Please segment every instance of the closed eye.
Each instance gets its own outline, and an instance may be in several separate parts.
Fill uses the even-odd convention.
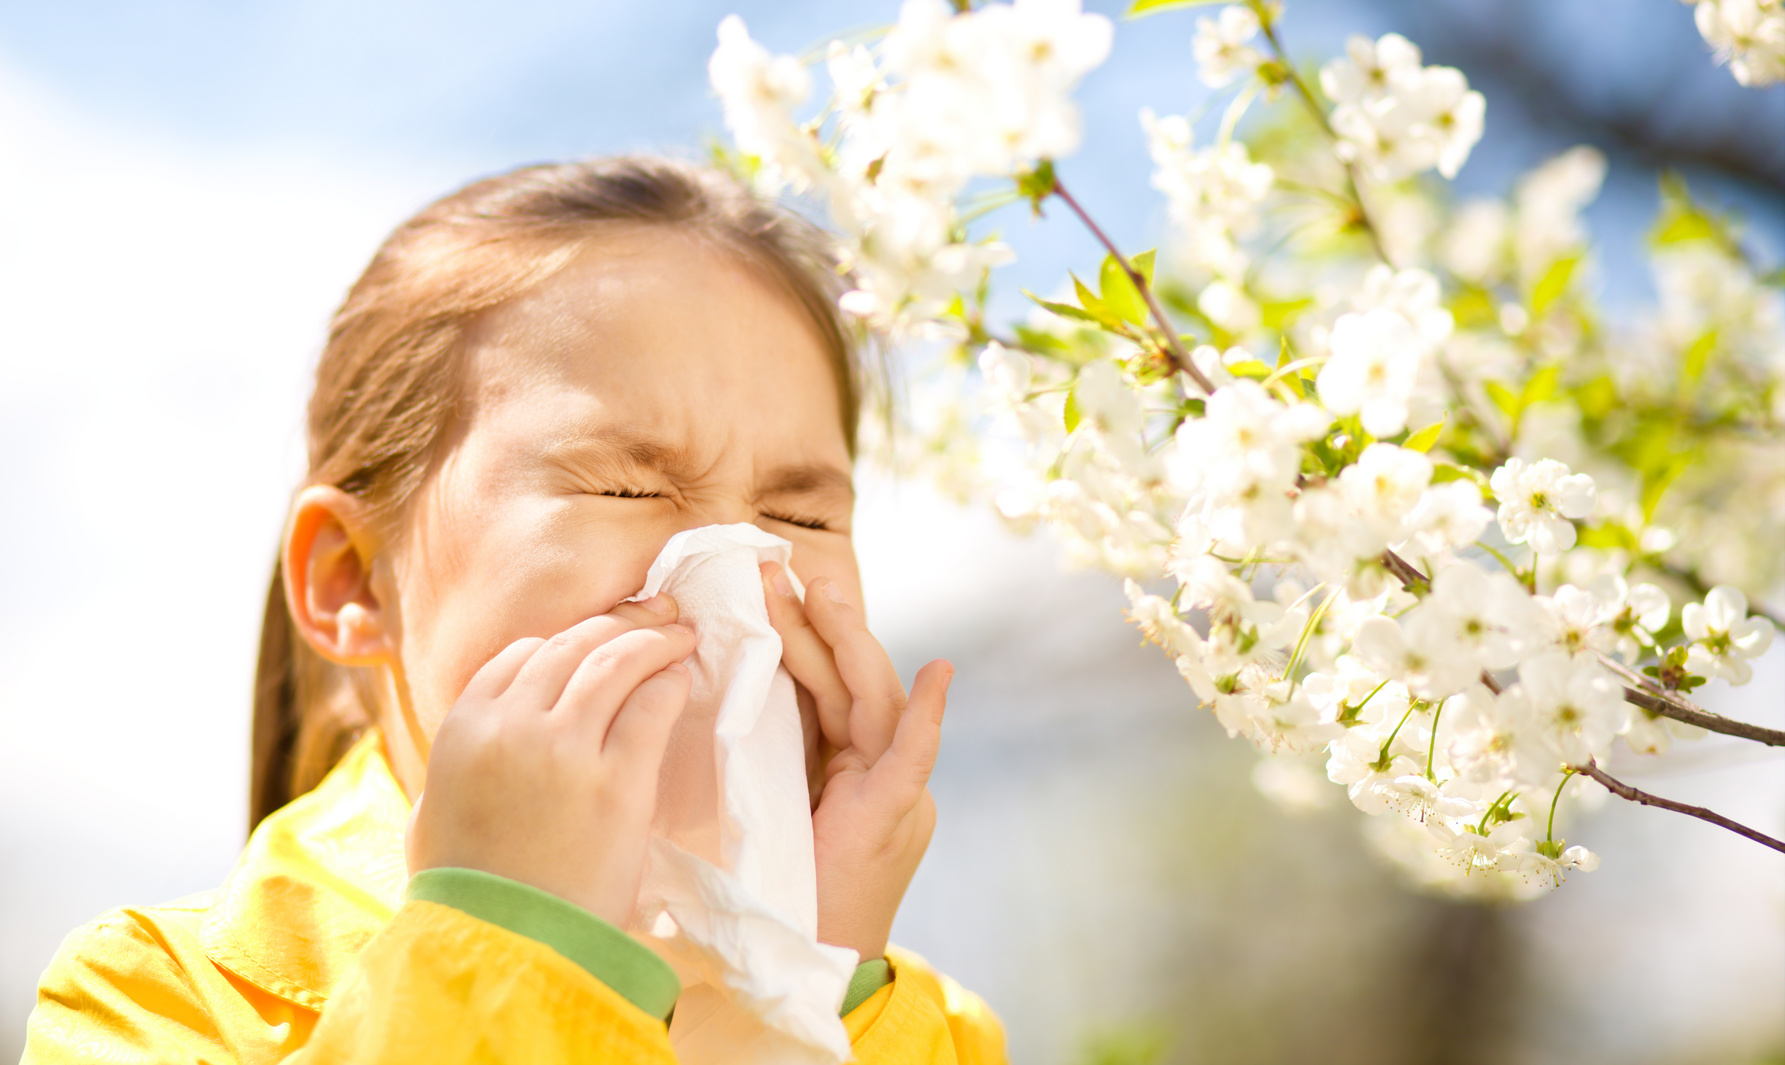
[[[828,523],[820,519],[807,518],[791,515],[774,513],[763,511],[762,516],[771,520],[818,531],[828,531],[830,527]]]
[[[662,493],[627,487],[596,491],[592,494],[602,496],[633,499],[660,498]]]

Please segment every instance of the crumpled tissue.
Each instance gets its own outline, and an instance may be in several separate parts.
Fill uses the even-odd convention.
[[[793,680],[781,664],[782,645],[768,618],[759,566],[768,560],[787,565],[791,544],[750,524],[705,526],[674,535],[651,567],[638,600],[664,591],[674,597],[696,636],[690,699],[671,736],[660,775],[658,802],[633,932],[669,962],[684,984],[668,1033],[679,1060],[689,1065],[836,1065],[852,1055],[838,1012],[859,957],[854,950],[818,943],[815,863],[803,735]]]

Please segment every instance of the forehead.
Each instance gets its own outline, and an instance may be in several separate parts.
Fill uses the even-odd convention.
[[[539,287],[481,316],[467,334],[467,368],[474,423],[489,418],[531,421],[539,431],[567,435],[622,427],[703,451],[748,444],[796,450],[803,459],[848,462],[835,369],[813,323],[792,297],[738,257],[688,232],[642,227],[602,234],[569,265]]]

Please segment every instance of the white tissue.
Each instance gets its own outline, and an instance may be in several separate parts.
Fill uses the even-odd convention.
[[[768,618],[759,566],[768,560],[787,565],[792,545],[748,523],[692,529],[674,536],[651,567],[638,599],[667,591],[696,635],[690,699],[671,736],[660,778],[657,812],[633,931],[672,965],[685,985],[670,1027],[671,1042],[684,1065],[836,1065],[852,1055],[838,1012],[858,958],[853,950],[818,943],[815,866],[803,736],[793,681],[780,665],[782,645]]]

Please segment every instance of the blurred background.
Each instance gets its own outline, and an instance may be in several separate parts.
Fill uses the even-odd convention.
[[[289,492],[302,472],[301,410],[327,316],[386,231],[423,203],[477,176],[540,160],[633,149],[697,152],[721,127],[703,72],[718,19],[736,9],[772,49],[798,52],[833,32],[892,20],[896,3],[387,0],[81,2],[0,6],[0,720],[0,1060],[18,1055],[37,977],[68,930],[117,904],[158,902],[216,885],[230,869],[244,834],[249,695],[262,595]],[[950,656],[960,670],[934,786],[943,819],[894,936],[984,995],[1006,1020],[1016,1063],[1752,1063],[1785,1061],[1785,859],[1700,822],[1612,802],[1570,831],[1605,860],[1546,899],[1507,909],[1420,897],[1368,852],[1349,804],[1290,817],[1253,790],[1251,748],[1228,740],[1156,651],[1140,647],[1111,578],[1060,573],[1046,540],[1013,540],[986,514],[955,509],[920,484],[870,481],[858,525],[873,621],[907,675],[929,657]],[[1285,31],[1298,56],[1331,55],[1349,32],[1402,31],[1489,96],[1487,134],[1457,182],[1461,192],[1502,192],[1516,174],[1575,142],[1598,145],[1612,162],[1606,190],[1586,215],[1604,251],[1598,275],[1613,309],[1635,308],[1652,293],[1640,256],[1660,164],[1680,167],[1698,192],[1747,219],[1752,243],[1775,264],[1785,251],[1785,89],[1743,91],[1707,55],[1685,4],[1660,0],[1290,0]],[[1194,112],[1203,96],[1188,55],[1194,10],[1118,25],[1115,52],[1080,95],[1094,124],[1062,174],[1124,244],[1158,239],[1164,207],[1149,189],[1138,107]],[[1633,783],[1785,834],[1785,756],[1715,737],[1612,772]],[[1045,288],[1098,255],[1075,227],[1011,215],[1008,235],[1023,257],[1003,286]],[[1713,709],[1785,726],[1785,638],[1745,689],[1707,688]]]

